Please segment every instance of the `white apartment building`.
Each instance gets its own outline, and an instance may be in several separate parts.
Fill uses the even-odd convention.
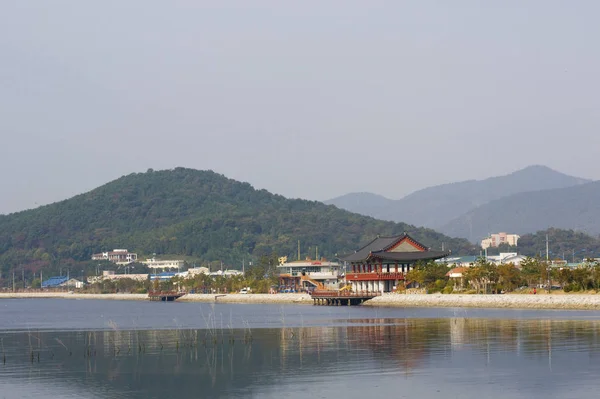
[[[517,246],[518,240],[521,236],[514,234],[508,234],[504,232],[492,234],[486,238],[481,241],[481,245],[482,249],[486,249],[490,247],[497,247],[503,244],[506,244],[512,246]]]

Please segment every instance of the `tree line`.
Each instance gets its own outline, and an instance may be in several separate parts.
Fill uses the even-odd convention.
[[[523,287],[550,289],[562,289],[566,292],[591,290],[600,291],[600,262],[595,259],[589,259],[574,268],[554,264],[538,257],[528,257],[520,263],[520,268],[511,263],[497,265],[480,257],[472,266],[463,269],[461,278],[451,278],[448,274],[451,269],[444,263],[431,262],[419,264],[405,276],[407,284],[415,283],[420,286],[427,288],[428,292],[436,292],[451,293],[456,290],[478,293],[495,293],[512,292]]]

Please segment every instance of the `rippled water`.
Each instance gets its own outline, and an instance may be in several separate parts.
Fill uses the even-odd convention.
[[[40,397],[117,398],[224,397],[289,398],[380,398],[528,398],[545,397],[568,398],[594,397],[600,385],[600,312],[582,312],[437,309],[390,309],[318,307],[298,305],[250,305],[48,300],[9,300],[0,302],[1,327],[0,398]]]

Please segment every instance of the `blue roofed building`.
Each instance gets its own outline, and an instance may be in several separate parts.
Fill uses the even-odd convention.
[[[41,288],[54,288],[59,287],[66,283],[69,279],[67,276],[54,276],[56,277],[52,277],[41,283]]]

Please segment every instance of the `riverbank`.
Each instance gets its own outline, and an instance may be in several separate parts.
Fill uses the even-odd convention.
[[[363,306],[384,307],[453,307],[476,308],[503,308],[526,309],[553,309],[576,310],[600,310],[600,295],[580,294],[531,295],[515,294],[491,295],[470,295],[452,294],[448,295],[436,294],[423,294],[405,295],[389,294],[374,298],[366,302]]]
[[[534,295],[513,294],[493,295],[472,295],[452,294],[448,295],[436,294],[413,294],[409,295],[395,294],[385,294],[365,302],[363,306],[380,307],[438,307],[493,308],[536,309],[593,310],[600,310],[600,295],[588,294],[568,294]],[[178,299],[178,302],[231,303],[279,304],[314,304],[309,294],[188,294]],[[38,292],[36,293],[0,293],[0,299],[19,298],[51,298],[76,299],[129,300],[148,300],[148,294],[128,294],[124,293],[110,294],[91,294],[62,292],[58,293]]]
[[[235,303],[300,303],[313,304],[312,298],[307,294],[187,294],[176,301],[178,302],[212,302]],[[149,300],[148,294],[129,294],[125,293],[107,294],[96,294],[60,292],[38,292],[24,293],[20,292],[18,293],[0,293],[0,299],[31,298],[47,298],[70,299],[93,299],[116,300]]]
[[[58,292],[33,292],[29,293],[20,292],[18,293],[0,293],[0,299],[46,298],[65,299],[95,299],[118,300],[148,300],[148,294],[119,294],[121,293],[113,294],[96,294],[80,293]]]

